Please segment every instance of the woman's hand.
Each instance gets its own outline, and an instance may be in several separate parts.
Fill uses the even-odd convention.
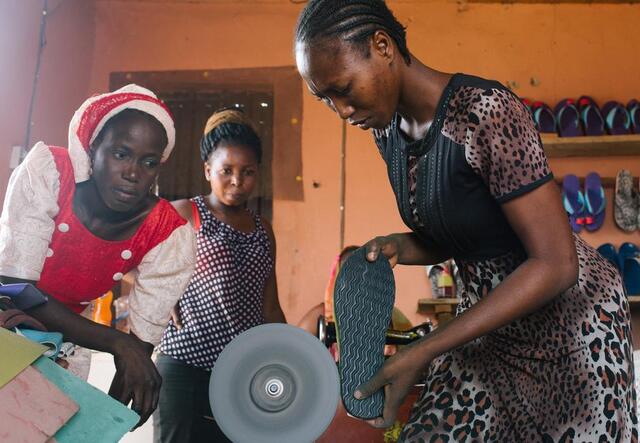
[[[382,254],[388,260],[391,267],[395,267],[399,260],[400,250],[401,246],[396,235],[392,235],[386,236],[379,236],[371,240],[365,244],[366,252],[366,257],[368,261],[372,262],[376,261],[379,255]]]
[[[432,357],[426,355],[420,342],[416,342],[404,347],[386,361],[381,369],[367,382],[359,387],[354,394],[356,398],[361,399],[369,397],[379,389],[384,388],[385,399],[384,403],[383,416],[366,422],[375,428],[386,428],[394,424],[399,409],[411,389],[420,379],[426,367],[431,361]]]
[[[153,345],[139,339],[132,334],[122,339],[115,348],[114,357],[116,372],[108,394],[125,405],[132,401],[131,409],[140,415],[140,420],[136,426],[136,428],[145,423],[157,406],[159,398],[159,393],[162,380],[153,362],[150,357],[153,351]]]
[[[449,258],[448,254],[442,252],[434,245],[428,244],[414,233],[398,233],[385,236],[376,237],[365,244],[367,260],[372,262],[376,260],[381,253],[387,258],[392,268],[397,264],[410,265],[423,265],[434,264],[442,262]]]
[[[153,345],[143,341],[132,334],[125,334],[113,328],[98,324],[75,313],[53,297],[49,297],[47,303],[28,309],[27,313],[44,324],[49,330],[61,332],[66,340],[87,348],[107,352],[113,355],[116,368],[116,372],[109,391],[110,396],[126,405],[133,400],[132,409],[142,416],[137,426],[145,422],[157,406],[161,382],[161,378],[155,366],[150,357],[153,351]],[[37,282],[12,278],[0,275],[0,283],[30,283],[35,285]]]

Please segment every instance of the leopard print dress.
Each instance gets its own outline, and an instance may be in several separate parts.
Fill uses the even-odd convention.
[[[591,247],[575,235],[575,241],[580,267],[578,283],[540,310],[530,315],[437,358],[428,370],[423,393],[415,405],[400,441],[413,442],[553,442],[638,442],[629,307],[619,273]],[[434,121],[424,139],[409,143],[400,132],[398,115],[386,130],[374,132],[377,144],[387,164],[389,176],[403,220],[425,243],[446,251],[456,260],[464,283],[464,293],[458,315],[483,298],[527,258],[523,247],[498,206],[553,179],[531,116],[517,97],[498,83],[458,73],[452,77],[441,98]]]

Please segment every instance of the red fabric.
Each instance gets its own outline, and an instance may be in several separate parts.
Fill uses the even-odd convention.
[[[86,308],[83,304],[99,297],[112,288],[117,281],[113,277],[118,273],[125,274],[136,267],[141,261],[146,253],[168,238],[172,232],[187,222],[175,210],[167,200],[160,199],[133,236],[129,239],[118,241],[108,241],[97,237],[88,230],[73,213],[73,197],[75,190],[74,174],[67,150],[63,148],[50,147],[60,176],[60,189],[58,198],[59,212],[55,219],[55,228],[49,248],[53,251],[53,255],[46,259],[37,287],[62,302],[76,312],[80,312]],[[131,251],[131,256],[128,260],[122,256],[123,251]],[[68,227],[65,233],[60,229],[61,225]]]
[[[122,93],[108,96],[94,102],[84,111],[77,130],[77,136],[86,151],[89,147],[91,138],[96,128],[106,115],[115,108],[125,103],[136,100],[147,101],[160,106],[171,116],[171,113],[164,103],[147,95],[135,93]]]
[[[201,225],[199,212],[197,206],[195,202],[191,201],[192,209],[192,213],[194,224],[194,228],[196,232],[200,230]]]

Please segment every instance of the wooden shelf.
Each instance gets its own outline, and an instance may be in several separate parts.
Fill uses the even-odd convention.
[[[640,305],[640,295],[629,295],[628,298],[629,304],[638,305]]]
[[[418,304],[427,306],[438,305],[457,305],[461,301],[457,298],[422,298],[418,300]]]
[[[610,188],[612,189],[615,188],[616,177],[601,177],[601,181],[603,188]],[[638,189],[640,185],[640,177],[633,177],[634,189]],[[561,188],[563,181],[563,177],[555,177],[556,182]],[[580,186],[584,188],[585,177],[578,177],[580,182]]]
[[[615,180],[617,180],[613,177],[601,177],[601,181],[603,188],[614,188],[615,186]],[[555,181],[561,188],[563,181],[563,177],[555,177]],[[584,188],[584,185],[585,177],[578,177],[580,182],[580,186]],[[635,183],[636,188],[637,186],[637,179],[634,179]]]
[[[543,133],[541,137],[546,155],[550,158],[573,157],[599,157],[622,156],[640,156],[640,134],[626,135],[614,135],[571,137],[560,137],[554,134],[549,134]]]
[[[448,312],[452,312],[458,304],[460,300],[457,298],[422,298],[418,300],[418,312],[423,313],[433,313]]]

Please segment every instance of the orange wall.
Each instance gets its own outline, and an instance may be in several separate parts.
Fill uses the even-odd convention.
[[[53,144],[66,146],[68,124],[75,109],[87,95],[94,45],[94,26],[95,8],[93,2],[81,0],[49,0],[46,47],[43,54],[34,110],[32,120],[31,145],[40,140]],[[3,200],[6,186],[10,172],[8,166],[11,146],[24,144],[29,104],[37,56],[40,28],[42,1],[1,0],[0,8],[0,204]]]
[[[637,26],[640,21],[640,5],[588,5],[475,4],[459,6],[455,1],[388,1],[398,18],[408,26],[409,48],[423,61],[433,67],[447,71],[461,71],[519,84],[516,93],[553,103],[566,96],[575,97],[587,92],[597,100],[640,98],[638,79],[640,59],[634,57],[640,44]],[[276,1],[190,3],[103,1],[96,2],[94,55],[88,88],[82,77],[77,84],[65,83],[49,87],[63,87],[70,94],[64,109],[73,108],[78,101],[74,96],[107,89],[109,72],[208,69],[293,65],[292,32],[300,6],[282,0]],[[297,321],[308,308],[321,300],[331,261],[337,252],[339,237],[339,152],[341,133],[341,123],[321,104],[305,93],[303,127],[304,202],[274,201],[274,226],[278,242],[278,275],[282,305],[290,321]],[[384,167],[369,135],[350,127],[347,134],[347,169],[346,244],[361,243],[377,235],[404,230],[388,185]],[[421,320],[415,312],[417,299],[428,295],[427,282],[422,268],[396,269],[398,285],[398,305],[413,321]],[[640,158],[553,160],[552,165],[558,177],[570,171],[582,175],[593,168],[612,177],[619,168],[627,167],[640,176]],[[603,230],[587,239],[596,245],[603,241],[638,240],[637,232],[631,235],[620,234],[609,218]],[[52,116],[52,126],[62,125],[66,131],[67,114],[63,117]],[[50,60],[50,67],[66,65],[62,60]],[[532,76],[540,82],[539,86],[530,86]],[[51,133],[57,137],[60,131],[52,128]],[[312,186],[313,181],[321,183],[317,189]]]

